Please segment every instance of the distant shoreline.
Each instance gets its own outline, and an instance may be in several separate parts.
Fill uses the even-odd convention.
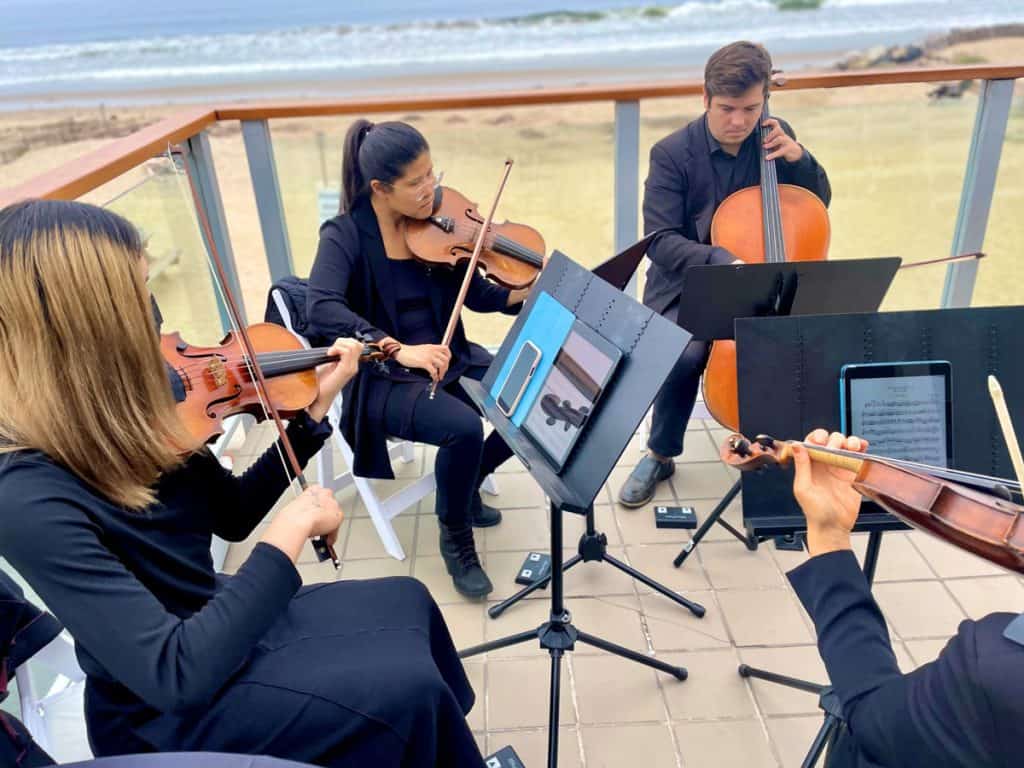
[[[71,108],[125,108],[170,105],[232,104],[271,100],[337,100],[353,98],[394,97],[420,95],[426,90],[438,95],[493,90],[536,90],[594,85],[645,83],[656,81],[695,79],[702,75],[702,66],[671,67],[626,67],[616,72],[608,69],[579,67],[459,72],[446,75],[423,75],[407,74],[350,79],[329,78],[211,85],[182,86],[86,93],[50,93],[29,97],[19,94],[0,94],[0,113]],[[791,70],[816,68],[825,69],[842,56],[841,50],[822,55],[795,55],[778,57],[777,64]]]
[[[149,107],[236,103],[272,100],[333,100],[421,94],[426,90],[438,95],[492,89],[503,90],[535,90],[593,85],[644,83],[655,81],[698,79],[702,73],[702,65],[664,66],[638,65],[621,67],[617,70],[598,66],[525,67],[503,70],[479,70],[448,73],[378,75],[366,77],[309,77],[301,79],[267,79],[259,81],[169,86],[164,88],[112,89],[107,91],[61,92],[30,94],[0,93],[0,114],[48,110],[106,108],[114,110]],[[928,52],[927,60],[937,51],[961,44],[986,41],[996,37],[1024,37],[1024,23],[958,29],[911,43]],[[857,52],[844,49],[779,53],[774,56],[776,66],[789,72],[838,69],[841,62]]]

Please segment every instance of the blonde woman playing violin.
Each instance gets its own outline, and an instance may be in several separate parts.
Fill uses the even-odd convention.
[[[232,476],[208,451],[198,448],[176,417],[144,278],[145,260],[139,234],[126,220],[100,208],[69,202],[29,201],[0,210],[0,553],[22,575],[74,637],[79,661],[87,676],[86,716],[91,746],[98,756],[160,751],[216,751],[268,755],[333,767],[483,765],[464,716],[475,699],[440,612],[421,583],[407,578],[336,582],[304,587],[295,564],[311,536],[335,537],[343,514],[329,491],[312,488],[280,508],[266,528],[257,528],[291,481],[273,446],[241,476]],[[301,463],[317,453],[331,429],[323,415],[342,387],[355,373],[361,345],[347,340],[332,347],[339,361],[320,372],[318,398],[287,430]],[[213,534],[232,541],[260,536],[249,557],[230,579],[214,572],[209,549]]]

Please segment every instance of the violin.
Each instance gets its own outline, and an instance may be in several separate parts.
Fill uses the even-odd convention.
[[[545,263],[545,241],[538,231],[526,225],[506,221],[499,224],[492,223],[484,229],[484,218],[479,212],[476,204],[451,188],[439,186],[435,190],[434,211],[425,219],[407,219],[405,241],[415,259],[427,264],[454,267],[470,260],[481,231],[485,231],[478,262],[486,277],[507,288],[515,290],[526,288],[534,283]]]
[[[812,460],[856,472],[852,485],[856,490],[905,522],[1007,569],[1024,574],[1024,506],[1013,502],[1013,492],[1020,495],[1021,485],[1012,481],[900,460],[878,457],[806,443],[802,443]],[[792,457],[792,443],[761,435],[751,441],[739,434],[731,434],[723,443],[719,454],[725,463],[740,470],[753,470],[771,464],[787,465]]]
[[[727,250],[746,263],[826,260],[830,238],[830,224],[826,207],[814,193],[797,185],[779,184],[775,160],[767,160],[763,142],[772,130],[762,125],[759,145],[761,185],[741,189],[728,196],[717,209],[711,222],[711,243]],[[736,346],[733,340],[714,341],[705,370],[702,388],[705,403],[715,420],[732,430],[739,428]],[[761,117],[761,124],[770,117],[766,98]],[[785,81],[777,80],[773,84],[782,85]]]
[[[246,412],[260,420],[266,417],[253,375],[253,369],[241,343],[234,332],[229,332],[219,346],[203,347],[187,344],[177,332],[161,335],[161,348],[164,358],[181,380],[187,397],[176,405],[179,416],[198,443],[206,444],[224,432],[223,419]],[[249,326],[247,330],[259,365],[267,382],[267,396],[282,418],[291,418],[314,403],[319,390],[315,367],[338,359],[328,353],[330,347],[306,348],[298,338],[284,327],[271,323],[260,323]],[[394,352],[375,343],[364,343],[360,360],[383,360]]]

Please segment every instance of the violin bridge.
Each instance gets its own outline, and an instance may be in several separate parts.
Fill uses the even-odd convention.
[[[207,365],[207,372],[211,378],[215,386],[219,388],[227,385],[228,379],[226,368],[222,360],[218,357],[212,357]]]

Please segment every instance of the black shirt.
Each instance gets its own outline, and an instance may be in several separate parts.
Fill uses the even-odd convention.
[[[93,743],[145,746],[144,726],[163,712],[185,716],[203,707],[244,663],[257,642],[285,610],[302,581],[288,557],[276,547],[259,543],[233,578],[215,577],[210,548],[212,534],[234,542],[249,536],[286,489],[289,481],[275,445],[241,476],[231,475],[208,450],[194,455],[158,482],[156,503],[141,511],[130,511],[97,494],[79,478],[38,452],[17,452],[0,457],[0,553],[23,576],[74,637],[80,665],[87,675],[86,714]],[[319,451],[331,428],[327,421],[316,424],[302,413],[287,430],[301,463]]]
[[[741,189],[760,184],[760,160],[759,141],[762,134],[759,126],[742,143],[736,155],[728,153],[713,136],[705,119],[703,124],[705,137],[714,175],[715,191],[714,200],[716,209],[726,197]],[[817,194],[827,206],[830,202],[831,190],[823,171],[813,156],[805,149],[800,159],[792,163],[779,157],[776,162],[780,183],[794,183],[809,189]],[[780,119],[779,123],[786,134],[795,139],[795,134],[789,124]]]
[[[430,298],[431,288],[425,266],[412,259],[403,260],[389,259],[389,266],[393,280],[398,314],[398,338],[404,345],[439,344],[441,339]]]

